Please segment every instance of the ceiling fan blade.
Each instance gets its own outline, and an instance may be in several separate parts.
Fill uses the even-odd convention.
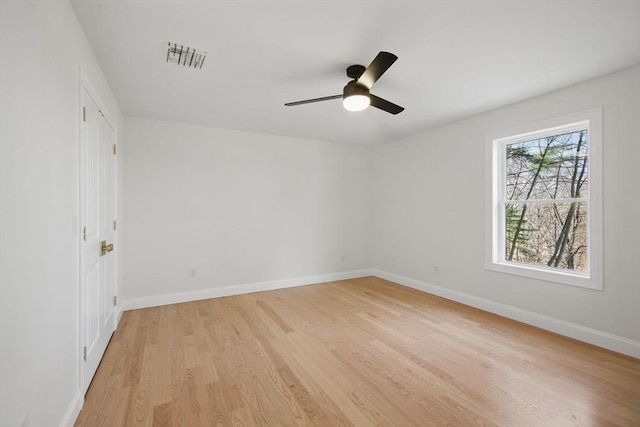
[[[336,95],[324,97],[305,100],[287,103],[283,104],[286,106],[295,106],[305,104],[318,102],[342,98],[343,96],[341,93],[340,95]]]
[[[374,95],[370,94],[370,105],[395,115],[403,111],[404,107],[399,106],[384,99],[378,97]]]
[[[358,80],[357,83],[366,86],[369,90],[373,85],[399,57],[389,52],[380,51]]]

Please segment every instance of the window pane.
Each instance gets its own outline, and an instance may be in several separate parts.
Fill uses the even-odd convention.
[[[587,197],[588,193],[588,164],[587,160],[588,146],[588,137],[586,129],[573,132],[527,141],[510,144],[506,145],[506,200],[554,199]]]
[[[587,203],[545,203],[511,204],[506,203],[505,208],[505,260],[509,261],[584,272],[588,272],[587,211]]]

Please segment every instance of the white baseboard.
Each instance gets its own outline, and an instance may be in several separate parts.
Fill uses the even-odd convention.
[[[78,390],[69,405],[58,427],[73,427],[78,416],[82,408],[84,403],[84,399],[81,393]]]
[[[115,316],[115,320],[114,324],[115,328],[116,330],[122,317],[123,311],[124,311],[122,303],[119,303],[116,308]]]
[[[640,358],[640,342],[632,340],[569,322],[490,300],[413,279],[381,270],[373,269],[371,274],[377,277],[438,296],[496,314],[569,337],[636,358]]]
[[[381,270],[375,269],[365,269],[352,271],[262,282],[157,295],[135,298],[123,299],[119,314],[123,311],[228,296],[308,285],[313,284],[371,276],[376,276],[406,286],[499,315],[585,342],[640,359],[640,342],[537,313],[487,299],[442,287]]]
[[[228,296],[279,289],[350,279],[361,277],[372,276],[372,270],[365,269],[345,272],[327,274],[269,281],[222,287],[211,288],[189,291],[155,295],[144,297],[124,299],[121,308],[122,311],[200,300]]]

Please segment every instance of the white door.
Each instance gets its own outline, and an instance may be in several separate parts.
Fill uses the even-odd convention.
[[[115,191],[116,172],[114,138],[114,131],[87,90],[84,87],[82,92],[83,116],[81,127],[80,150],[80,193],[81,253],[80,326],[82,359],[81,378],[82,393],[86,392],[114,330],[116,280],[115,249],[116,206]]]

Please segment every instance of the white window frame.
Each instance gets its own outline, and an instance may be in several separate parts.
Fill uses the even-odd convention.
[[[596,290],[603,290],[603,283],[602,176],[602,107],[565,115],[547,120],[493,133],[486,136],[485,149],[486,187],[487,191],[486,198],[485,268],[493,271]],[[588,208],[587,236],[588,240],[588,272],[582,272],[514,262],[505,260],[505,218],[504,209],[505,151],[507,145],[575,131],[581,129],[588,129],[589,182],[588,194],[585,198]]]

